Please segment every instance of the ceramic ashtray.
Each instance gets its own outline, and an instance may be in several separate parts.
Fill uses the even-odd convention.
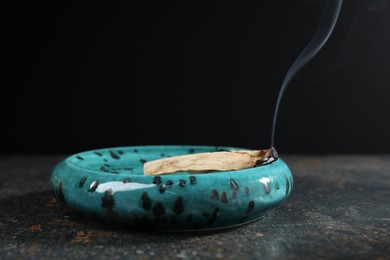
[[[103,149],[88,151],[73,155],[58,164],[54,169],[51,176],[51,185],[58,200],[87,217],[113,224],[117,224],[134,228],[144,228],[160,230],[202,230],[217,229],[236,226],[257,220],[265,216],[269,211],[288,197],[292,190],[293,180],[291,173],[287,165],[279,158],[271,163],[261,166],[238,170],[201,173],[178,172],[173,174],[152,176],[144,174],[144,164],[149,161],[181,155],[221,151],[242,150],[237,148],[223,147],[193,146],[138,146]]]

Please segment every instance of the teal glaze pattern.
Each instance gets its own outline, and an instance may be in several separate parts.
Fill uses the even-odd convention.
[[[270,164],[253,168],[235,171],[216,172],[205,174],[192,174],[184,172],[169,175],[151,176],[143,176],[143,166],[144,162],[167,157],[193,153],[212,152],[224,150],[244,150],[239,148],[221,147],[191,146],[139,146],[137,147],[123,147],[88,151],[71,156],[58,164],[54,169],[51,176],[51,186],[58,200],[63,202],[69,207],[88,217],[112,224],[117,224],[137,228],[146,228],[164,230],[179,230],[216,229],[234,226],[250,222],[261,218],[290,195],[293,185],[292,175],[287,165],[280,159]]]

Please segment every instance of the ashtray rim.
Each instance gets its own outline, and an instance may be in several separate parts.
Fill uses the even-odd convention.
[[[64,162],[70,167],[76,170],[88,172],[101,175],[107,175],[107,173],[94,169],[83,167],[71,160],[75,157],[80,156],[84,154],[103,151],[118,150],[133,149],[140,150],[151,149],[149,150],[166,148],[171,150],[178,149],[178,150],[185,149],[196,149],[211,150],[202,152],[211,152],[215,150],[221,151],[242,150],[253,151],[253,149],[236,147],[224,146],[217,146],[195,145],[141,145],[139,146],[126,146],[110,147],[94,149],[88,150],[73,154],[64,159]],[[131,177],[137,176],[137,178],[143,177],[148,178],[156,176],[181,175],[179,176],[205,175],[204,173],[192,173],[183,171],[178,173],[155,175],[149,175],[133,173],[122,173],[121,175],[125,175]],[[206,173],[207,175],[211,175],[216,176],[228,174],[233,172],[236,173],[245,173],[250,172],[260,167],[263,168],[275,163],[273,162],[265,165],[248,168],[237,170],[221,171],[217,171],[210,173]],[[183,153],[182,155],[189,154],[187,153]]]

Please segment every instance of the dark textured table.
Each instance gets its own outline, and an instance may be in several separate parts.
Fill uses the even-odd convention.
[[[180,258],[186,259],[221,258],[233,259],[283,258],[330,258],[349,259],[353,258],[390,259],[390,156],[284,156],[294,175],[294,189],[291,197],[262,220],[241,227],[213,233],[178,233],[136,232],[89,222],[58,204],[51,194],[49,183],[50,170],[65,156],[50,156],[2,155],[0,161],[0,259],[33,258],[54,258],[59,259],[94,258],[121,259],[119,258],[143,259],[156,257],[165,259]]]

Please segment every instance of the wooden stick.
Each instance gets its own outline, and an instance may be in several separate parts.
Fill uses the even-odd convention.
[[[241,151],[216,152],[191,154],[166,158],[148,162],[144,164],[144,175],[155,175],[175,173],[175,172],[184,171],[195,173],[204,173],[212,171],[223,171],[245,169],[269,163],[275,161],[278,157],[276,150],[273,148],[263,150]]]

